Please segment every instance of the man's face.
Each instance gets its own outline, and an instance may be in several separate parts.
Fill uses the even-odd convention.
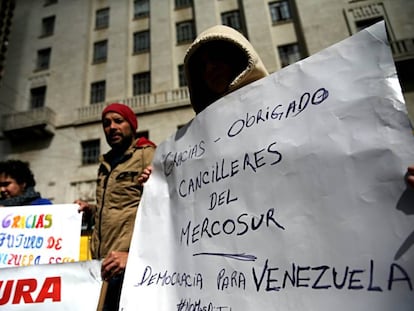
[[[227,90],[234,77],[231,66],[223,60],[219,59],[210,59],[207,53],[201,57],[204,61],[204,67],[202,73],[202,77],[210,91],[218,95],[222,96]]]
[[[16,180],[13,178],[4,174],[0,174],[0,187],[1,199],[5,199],[15,197],[23,194],[23,193],[25,189],[25,184],[18,184]]]
[[[132,129],[130,124],[123,118],[123,116],[115,112],[107,112],[104,117],[102,121],[105,135],[107,142],[112,148],[117,149],[127,148],[131,144],[135,134]]]

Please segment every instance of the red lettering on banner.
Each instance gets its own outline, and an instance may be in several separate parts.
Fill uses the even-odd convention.
[[[36,300],[36,303],[40,302],[44,302],[47,299],[52,299],[52,301],[61,301],[61,278],[59,277],[49,277],[51,278],[46,278],[46,279],[40,292]]]
[[[2,289],[3,294],[1,298],[0,299],[0,305],[5,305],[8,301],[10,297],[11,292],[13,283],[15,281],[11,280],[8,280],[3,289],[3,285],[4,281],[1,280],[0,283],[0,289]]]
[[[41,214],[41,216],[40,214],[36,224],[36,228],[43,228],[44,226],[43,220],[44,214]]]
[[[0,292],[2,292],[2,296],[0,298],[0,305],[5,305],[10,301],[13,285],[15,286],[14,295],[12,298],[12,304],[19,304],[23,299],[23,303],[27,304],[32,303],[41,303],[50,298],[54,302],[61,301],[61,277],[47,277],[44,281],[38,294],[36,295],[35,293],[38,287],[38,283],[36,279],[31,279],[9,280],[5,283],[4,288],[3,287],[4,281],[0,280]]]
[[[20,300],[23,299],[24,303],[33,303],[33,299],[32,298],[31,293],[35,291],[37,286],[37,280],[35,279],[24,279],[22,280],[18,280],[15,289],[15,293],[14,295],[12,304],[19,304]]]

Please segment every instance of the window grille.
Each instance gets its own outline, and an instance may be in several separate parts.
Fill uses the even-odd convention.
[[[105,81],[98,81],[100,82],[95,82],[91,84],[91,88],[90,101],[91,104],[101,103],[105,101],[106,84]]]
[[[99,162],[100,148],[100,142],[99,138],[94,140],[90,140],[81,142],[82,150],[82,165],[94,164]]]
[[[277,1],[269,3],[269,7],[272,23],[275,23],[283,21],[287,21],[292,19],[291,12],[288,1],[287,0],[283,0],[281,1]]]
[[[139,53],[148,52],[150,49],[150,32],[148,31],[140,31],[142,32],[138,32],[134,33],[134,40],[133,49],[133,53]]]
[[[149,72],[145,72],[143,73],[138,73],[133,75],[133,94],[134,96],[139,95],[146,94],[151,92],[151,87],[150,74]]]
[[[108,28],[109,26],[109,8],[106,8],[98,10],[96,12],[95,28],[98,29]]]

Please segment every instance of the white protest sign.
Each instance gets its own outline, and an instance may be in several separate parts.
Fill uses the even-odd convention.
[[[5,207],[0,208],[0,267],[24,266],[38,264],[60,263],[78,261],[79,257],[82,213],[78,213],[78,205],[74,204],[63,204],[61,205],[39,205],[27,206]]]
[[[121,310],[233,311],[254,310],[412,310],[414,303],[414,238],[413,193],[406,189],[404,178],[407,166],[414,163],[414,142],[386,36],[383,22],[379,23],[319,53],[226,96],[200,114],[188,125],[158,147],[154,161],[154,171],[146,186],[137,217],[121,297]]]
[[[14,268],[5,268],[1,270],[0,283],[0,309],[11,311],[27,310],[34,311],[52,311],[69,310],[73,311],[96,310],[100,293],[102,283],[100,273],[101,262],[96,260],[73,263],[42,265]]]

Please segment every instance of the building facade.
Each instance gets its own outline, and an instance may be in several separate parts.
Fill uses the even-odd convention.
[[[15,0],[4,0],[0,2],[0,83],[4,72],[4,65],[7,53],[9,40],[9,36],[11,31],[11,27],[13,16],[15,4]]]
[[[190,0],[16,0],[5,68],[0,87],[0,159],[15,158],[30,162],[36,177],[38,190],[55,203],[70,203],[79,198],[93,202],[94,195],[98,155],[108,150],[100,121],[102,108],[110,102],[123,102],[133,108],[138,117],[138,132],[157,143],[161,142],[194,117],[183,72],[183,61],[186,50],[197,34],[209,27],[218,24],[226,24],[245,34],[257,50],[269,72],[274,72],[346,38],[376,21],[385,19],[392,49],[410,115],[414,116],[414,80],[412,72],[414,61],[414,1],[404,0]]]

